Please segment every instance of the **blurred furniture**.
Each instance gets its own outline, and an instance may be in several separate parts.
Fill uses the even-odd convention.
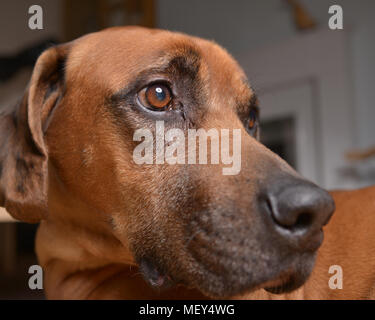
[[[349,152],[346,153],[346,156],[348,160],[354,161],[363,160],[367,159],[371,157],[375,157],[375,147],[372,147],[365,150],[353,150]]]
[[[316,23],[305,7],[297,0],[283,0],[290,6],[292,13],[295,27],[299,30],[304,30],[313,29],[316,25]]]
[[[138,25],[151,28],[155,27],[155,0],[82,0],[78,1],[74,0],[64,0],[64,41],[69,41],[87,33],[93,32],[108,27],[122,25]]]
[[[347,160],[347,167],[343,168],[343,172],[349,176],[351,176],[361,182],[363,186],[375,184],[375,147],[371,147],[369,148],[360,150],[358,149],[354,149],[346,153],[345,156]]]

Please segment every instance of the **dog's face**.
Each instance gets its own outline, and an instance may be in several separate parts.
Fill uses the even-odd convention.
[[[130,250],[146,279],[154,286],[162,287],[172,283],[181,283],[198,289],[209,296],[226,297],[263,287],[273,292],[291,291],[304,283],[312,269],[316,252],[322,240],[322,227],[328,220],[333,210],[332,200],[325,191],[304,180],[282,160],[259,142],[258,101],[243,72],[230,55],[214,43],[180,34],[139,28],[115,28],[86,36],[66,45],[51,49],[42,55],[36,67],[29,92],[29,126],[34,143],[40,150],[40,161],[48,159],[47,165],[34,178],[33,186],[43,185],[46,197],[44,218],[58,221],[116,237]],[[156,121],[163,121],[165,129],[180,129],[188,135],[188,129],[225,129],[240,132],[241,170],[235,175],[223,175],[224,164],[177,164],[161,163],[137,164],[134,160],[134,150],[141,143],[133,139],[137,129],[148,129],[153,135],[153,143],[157,145]],[[39,121],[36,125],[31,112],[36,109],[34,99],[39,101]],[[30,221],[18,203],[14,215]],[[30,161],[26,161],[29,176]]]

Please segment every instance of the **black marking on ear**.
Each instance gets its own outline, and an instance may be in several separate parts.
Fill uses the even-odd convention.
[[[23,182],[24,181],[20,182],[22,181],[18,181],[17,185],[17,189],[16,189],[18,193],[25,194],[25,190]]]
[[[27,162],[22,158],[18,155],[16,159],[16,170],[19,172],[28,173],[29,169]]]
[[[60,88],[64,87],[65,85],[65,66],[67,58],[66,56],[60,56],[57,61],[57,63],[56,68],[42,80],[49,84],[48,85],[47,89],[44,96],[43,102],[44,102],[49,98],[51,94]]]
[[[42,130],[44,134],[46,132],[52,115],[54,111],[61,99],[64,93],[65,89],[65,67],[67,59],[67,55],[58,57],[57,65],[53,72],[48,75],[44,80],[48,85],[43,100],[44,104],[52,94],[58,90],[60,91],[53,102],[50,106],[46,115],[42,121]]]
[[[63,94],[62,92],[54,101],[50,108],[49,108],[47,116],[46,115],[45,119],[42,119],[42,132],[45,133],[46,133],[48,127],[50,122],[51,117],[55,109],[60,101]]]
[[[57,82],[52,82],[48,87],[46,91],[44,96],[43,101],[44,102],[49,98],[51,94],[57,90],[58,86]]]
[[[17,130],[18,124],[18,119],[17,112],[15,109],[11,114],[12,124],[13,122],[14,128],[16,128]]]
[[[24,194],[25,192],[24,184],[29,174],[31,168],[25,160],[19,155],[17,155],[16,160],[16,170],[17,174],[16,176],[17,192]]]

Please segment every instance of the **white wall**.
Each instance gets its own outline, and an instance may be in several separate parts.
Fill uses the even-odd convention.
[[[352,116],[356,118],[357,132],[357,139],[358,145],[363,147],[375,145],[375,48],[375,1],[371,0],[340,0],[332,1],[318,0],[310,1],[304,0],[304,2],[314,16],[323,25],[326,21],[326,9],[329,3],[342,5],[344,13],[344,28],[347,27],[351,29],[351,48],[347,48],[351,51],[352,59],[352,68],[354,83],[354,102],[357,107],[357,114]]]
[[[244,52],[288,39],[297,34],[291,19],[289,10],[284,2],[280,0],[238,0],[234,1],[224,0],[191,0],[187,1],[165,0],[158,0],[158,23],[161,28],[181,31],[191,34],[215,40],[229,50],[235,57]],[[341,4],[344,12],[344,29],[351,29],[351,43],[348,49],[352,57],[351,62],[353,81],[353,101],[356,111],[353,115],[353,123],[355,127],[356,143],[358,147],[365,147],[375,144],[375,131],[373,127],[375,122],[375,0],[362,0],[358,1],[348,0],[301,0],[322,28],[328,28],[328,7],[332,4]]]

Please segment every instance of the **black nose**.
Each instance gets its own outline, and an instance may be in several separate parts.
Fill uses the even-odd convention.
[[[314,249],[320,245],[323,235],[321,229],[329,220],[334,210],[334,203],[332,198],[326,191],[307,181],[292,177],[283,177],[271,183],[263,195],[262,200],[267,208],[268,213],[271,218],[271,224],[274,230],[286,240],[293,245],[300,248],[305,249],[309,248]]]

